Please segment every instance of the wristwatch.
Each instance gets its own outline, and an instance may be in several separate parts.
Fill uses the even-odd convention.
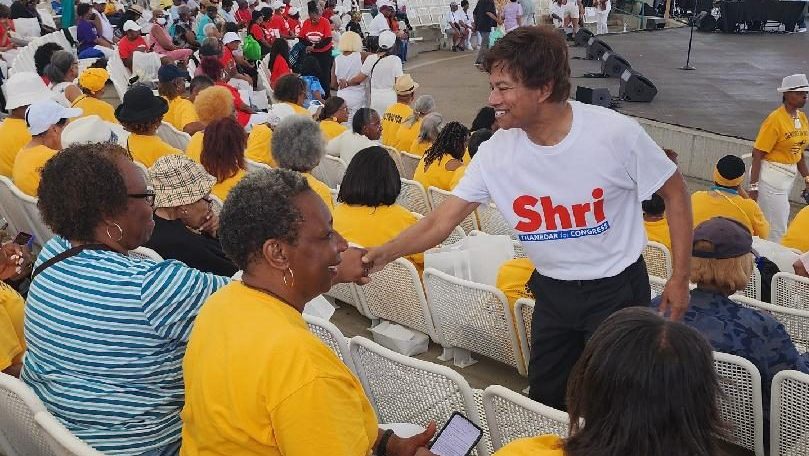
[[[394,430],[389,429],[384,431],[379,441],[376,451],[376,456],[387,456],[387,444],[390,438],[394,434]]]
[[[749,188],[748,186],[748,191],[758,191],[759,189],[758,181],[753,183],[750,183]]]

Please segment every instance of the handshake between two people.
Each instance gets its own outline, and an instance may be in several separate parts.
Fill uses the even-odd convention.
[[[354,283],[359,285],[363,285],[370,282],[370,274],[379,271],[394,258],[388,258],[384,252],[384,246],[367,249],[355,246],[350,246],[341,253],[341,261],[338,267],[337,277],[335,278],[334,283]]]

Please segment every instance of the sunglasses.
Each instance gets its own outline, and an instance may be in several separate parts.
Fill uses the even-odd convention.
[[[153,207],[156,195],[155,190],[148,186],[144,193],[136,194],[128,194],[127,196],[131,198],[138,198],[143,199],[148,204]]]

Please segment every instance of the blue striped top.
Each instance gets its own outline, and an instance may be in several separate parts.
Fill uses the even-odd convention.
[[[24,331],[28,350],[24,360],[22,379],[33,389],[49,410],[77,436],[98,450],[111,455],[135,455],[178,441],[181,435],[180,411],[184,401],[182,361],[192,324],[206,298],[228,282],[227,278],[201,272],[176,261],[157,262],[146,259],[135,259],[112,251],[85,250],[46,269],[35,278],[31,284],[25,309]],[[70,243],[61,237],[54,237],[43,248],[37,260],[37,265],[70,248]]]

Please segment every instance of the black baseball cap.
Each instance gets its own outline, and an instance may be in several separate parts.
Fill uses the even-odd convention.
[[[188,78],[190,74],[186,71],[181,70],[174,64],[167,64],[161,66],[158,71],[158,78],[159,82],[170,82],[178,78]]]
[[[694,229],[692,249],[692,255],[699,258],[718,259],[724,259],[735,258],[751,252],[752,248],[752,236],[750,231],[742,224],[736,220],[724,217],[715,217],[700,224]],[[700,241],[710,242],[710,246],[701,245],[699,249],[693,247]]]

